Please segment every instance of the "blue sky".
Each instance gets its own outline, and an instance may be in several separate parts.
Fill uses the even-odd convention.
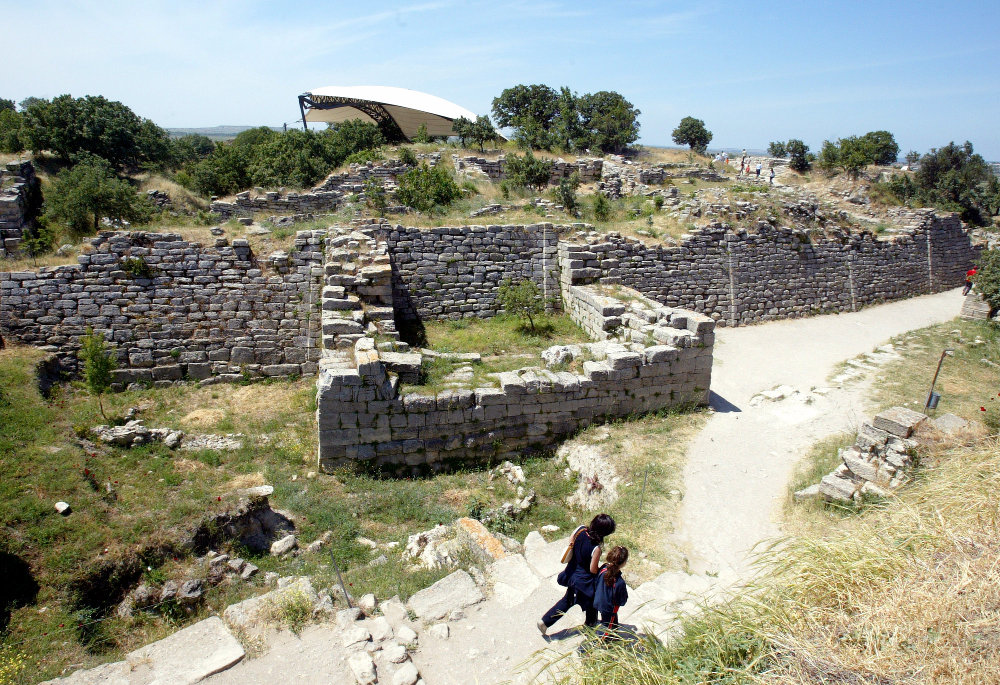
[[[4,1],[0,37],[6,47],[0,97],[101,94],[123,102],[165,127],[260,124],[279,125],[298,117],[297,94],[324,85],[392,85],[431,92],[480,113],[489,113],[491,101],[503,88],[519,83],[566,85],[578,92],[617,90],[641,110],[641,141],[650,144],[670,144],[670,130],[687,114],[703,119],[714,135],[711,147],[764,148],[770,140],[798,137],[817,150],[822,141],[882,128],[892,131],[904,152],[970,140],[987,159],[1000,159],[1000,2],[746,1],[588,2],[436,0],[409,2],[200,2]]]

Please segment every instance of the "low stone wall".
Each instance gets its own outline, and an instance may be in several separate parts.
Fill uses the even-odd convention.
[[[578,174],[582,182],[586,183],[598,181],[602,177],[603,160],[596,158],[588,158],[570,162],[563,160],[554,160],[549,183],[558,184],[561,179],[568,178],[574,173]],[[506,176],[505,172],[506,156],[502,154],[497,160],[492,160],[471,156],[460,157],[459,155],[452,155],[455,171],[460,172],[483,175],[495,182],[502,181]]]
[[[522,226],[509,225],[449,227],[425,229],[384,225],[383,229],[393,267],[394,303],[397,318],[405,320],[475,317],[490,317],[501,311],[496,301],[498,286],[504,279],[532,279],[548,301],[558,296],[558,276],[557,249],[559,232],[566,229],[547,223]]]
[[[42,200],[40,188],[40,182],[30,161],[8,163],[4,169],[0,169],[0,257],[16,252],[20,244],[24,229],[39,213]]]
[[[542,448],[595,421],[674,406],[708,403],[715,325],[709,318],[686,312],[671,312],[673,316],[655,323],[674,344],[648,345],[605,342],[576,347],[592,360],[577,359],[581,372],[533,367],[496,374],[499,387],[399,395],[397,379],[388,373],[372,338],[364,337],[355,344],[353,361],[324,360],[317,383],[317,411],[320,467],[327,471],[354,461],[368,461],[382,467],[432,471],[457,464],[516,456],[527,450]]]
[[[724,325],[736,325],[836,311],[854,311],[866,305],[950,289],[964,284],[964,274],[979,253],[957,215],[915,209],[900,234],[889,240],[879,240],[869,232],[850,234],[843,231],[815,240],[803,231],[763,226],[753,233],[732,231],[720,223],[696,231],[679,246],[649,245],[612,233],[597,243],[558,245],[562,280],[571,284],[597,283],[626,285],[667,306],[690,309],[710,316]]]
[[[293,254],[276,253],[267,259],[268,274],[245,240],[219,240],[211,247],[185,241],[175,234],[103,232],[92,241],[92,252],[78,256],[79,264],[29,272],[0,273],[0,329],[11,338],[58,352],[66,369],[76,369],[79,340],[88,327],[104,334],[117,356],[119,368],[113,374],[119,387],[134,382],[167,383],[183,379],[202,380],[214,376],[233,381],[245,374],[270,376],[315,373],[318,356],[319,315],[311,310],[319,297],[325,231],[299,231]]]

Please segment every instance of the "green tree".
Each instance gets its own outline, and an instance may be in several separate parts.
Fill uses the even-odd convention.
[[[56,236],[45,217],[39,217],[34,221],[29,223],[23,230],[20,247],[30,256],[34,259],[38,256],[51,251],[54,246]]]
[[[544,314],[544,301],[541,293],[537,285],[529,279],[524,279],[514,284],[510,279],[505,279],[501,284],[498,291],[497,300],[506,313],[520,317],[527,320],[531,331],[535,332],[535,318]]]
[[[153,210],[147,199],[138,195],[133,187],[126,181],[118,178],[106,160],[90,155],[82,158],[77,164],[60,172],[47,193],[45,203],[47,217],[64,222],[73,231],[81,234],[98,230],[101,218],[106,217],[114,221],[128,221],[132,223],[143,223],[149,221]]]
[[[868,142],[856,136],[852,136],[838,140],[837,165],[842,169],[852,178],[857,178],[860,173],[871,161],[871,156]]]
[[[149,121],[141,118],[121,102],[107,100],[102,96],[86,96],[78,99],[66,94],[50,100],[33,99],[24,111],[23,132],[25,147],[37,153],[48,149],[64,162],[81,153],[96,155],[106,160],[114,167],[121,170],[136,170],[146,165],[160,165],[168,161],[171,148],[167,132]]]
[[[104,411],[102,396],[110,387],[112,380],[112,372],[117,366],[116,360],[109,350],[103,334],[95,333],[92,327],[86,327],[86,335],[81,337],[81,347],[78,355],[84,364],[83,375],[89,391],[98,398],[101,415],[107,421],[107,416]]]
[[[962,145],[957,145],[953,142],[939,149],[933,149],[921,158],[919,168],[914,175],[918,198],[922,203],[961,213],[964,221],[979,225],[986,225],[988,217],[996,215],[1000,209],[1000,182],[982,156],[975,153],[972,144],[967,141]]]
[[[908,166],[913,167],[918,163],[921,157],[920,153],[914,150],[908,151],[905,156],[905,160]]]
[[[785,157],[787,153],[786,143],[779,141],[773,141],[769,143],[768,150],[769,155],[775,157]]]
[[[688,145],[691,150],[704,153],[713,136],[711,132],[707,130],[703,121],[690,116],[687,116],[682,119],[678,126],[672,131],[672,138],[675,143],[679,145]]]
[[[977,273],[974,281],[977,290],[992,309],[1000,309],[1000,249],[995,248],[982,251],[977,262]]]
[[[525,149],[551,149],[555,141],[553,129],[559,110],[559,95],[549,86],[538,84],[528,86],[519,85],[503,90],[500,96],[494,98],[492,105],[493,117],[499,126],[514,128],[516,141]]]
[[[463,148],[466,147],[466,140],[472,137],[474,123],[469,119],[463,116],[453,120],[453,131],[460,140],[460,143]]]
[[[406,172],[398,180],[397,196],[400,202],[420,211],[428,211],[438,206],[447,206],[453,202],[461,196],[461,190],[449,172],[442,166],[429,167],[425,161],[419,166]]]
[[[607,221],[611,215],[611,204],[607,197],[602,192],[597,192],[592,197],[592,209],[595,220],[602,221]]]
[[[558,202],[563,205],[564,209],[568,212],[573,213],[577,208],[578,204],[576,192],[580,184],[580,175],[575,171],[570,177],[561,179],[555,190],[555,196]]]
[[[800,173],[807,171],[810,167],[809,154],[809,148],[804,142],[798,139],[789,139],[785,145],[786,152],[789,158],[789,166],[794,170]]]
[[[493,125],[488,117],[480,114],[471,125],[470,134],[471,139],[479,145],[480,152],[485,152],[485,143],[491,142],[497,139],[498,135]]]
[[[383,185],[374,177],[369,177],[364,184],[364,192],[367,206],[373,210],[376,216],[385,217],[388,205],[386,192]]]
[[[0,98],[0,112],[5,111],[16,111],[15,103],[13,100],[2,98]]]
[[[550,180],[553,162],[535,157],[529,149],[523,156],[513,154],[508,156],[505,161],[504,172],[506,177],[504,182],[513,187],[528,187],[538,189],[544,188]]]
[[[207,157],[214,151],[216,146],[214,142],[206,136],[198,134],[188,134],[172,140],[172,158],[175,164],[181,165],[192,162],[198,161]]]
[[[401,147],[399,150],[399,161],[410,166],[418,166],[418,159],[413,151],[407,147]]]
[[[23,116],[19,113],[12,109],[0,109],[0,152],[11,153],[17,153],[21,152],[25,149],[22,132],[23,124]]]
[[[888,165],[896,163],[900,149],[893,136],[889,131],[879,130],[864,134],[860,140],[869,164]]]
[[[428,132],[426,125],[422,122],[418,127],[417,131],[413,137],[413,141],[416,143],[427,143],[431,142],[431,138]]]
[[[828,140],[824,140],[818,158],[818,162],[821,168],[827,171],[832,171],[839,165],[839,154],[840,150],[838,145]]]
[[[581,120],[581,127],[586,133],[586,138],[574,149],[596,148],[605,153],[621,153],[638,139],[639,135],[638,117],[641,112],[620,94],[613,91],[600,91],[593,94],[587,94],[580,98],[578,107]]]

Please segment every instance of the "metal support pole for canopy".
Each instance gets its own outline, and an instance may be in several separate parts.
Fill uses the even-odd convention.
[[[299,98],[300,110],[302,119],[303,129],[308,131],[307,127],[304,100],[305,102],[305,96],[300,94]]]

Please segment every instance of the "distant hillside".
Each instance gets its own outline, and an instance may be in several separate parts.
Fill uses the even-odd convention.
[[[221,126],[189,128],[167,128],[168,133],[173,137],[180,137],[186,135],[194,134],[203,135],[214,140],[228,140],[233,138],[240,133],[256,126],[241,126],[219,125]],[[282,130],[281,127],[269,127],[273,130]]]

